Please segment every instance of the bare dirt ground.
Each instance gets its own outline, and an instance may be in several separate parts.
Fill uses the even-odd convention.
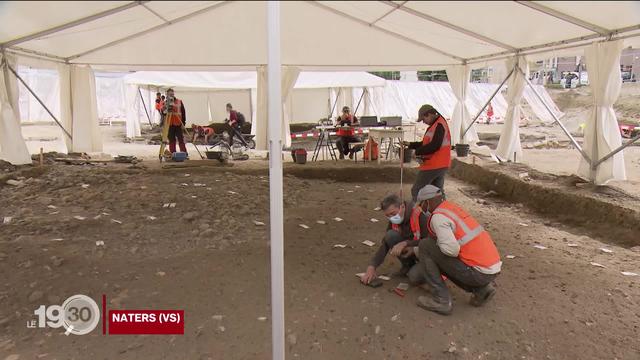
[[[225,168],[162,169],[144,162],[148,168],[130,168],[126,165],[91,166],[53,166],[21,187],[0,187],[0,216],[13,216],[11,223],[0,226],[0,342],[0,359],[270,359],[269,254],[268,227],[254,226],[253,219],[268,224],[268,183],[265,163],[251,162]],[[370,182],[357,175],[363,165],[344,162],[337,167],[326,164],[306,164],[307,168],[328,167],[327,173],[342,173],[348,182],[285,176],[285,255],[287,358],[298,359],[639,359],[640,277],[622,276],[621,271],[640,272],[640,254],[583,236],[579,230],[530,213],[526,208],[491,197],[475,188],[450,178],[445,182],[449,198],[467,208],[491,233],[504,259],[503,272],[497,280],[498,294],[484,309],[469,306],[468,295],[451,285],[455,297],[453,316],[444,317],[421,310],[414,303],[423,290],[412,287],[404,299],[387,291],[402,280],[392,280],[377,289],[360,286],[354,274],[363,270],[374,249],[360,243],[365,240],[379,241],[386,225],[381,213],[373,210],[383,195],[399,189],[395,183]],[[25,328],[38,304],[57,304],[77,292],[98,299],[105,293],[111,309],[185,309],[185,336],[102,336],[100,326],[88,336],[65,336],[61,330]],[[398,265],[389,259],[380,272],[392,272]],[[176,202],[175,209],[163,209],[163,203]],[[343,249],[332,248],[337,243],[349,245]]]

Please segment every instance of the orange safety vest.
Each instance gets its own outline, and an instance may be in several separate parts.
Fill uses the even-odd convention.
[[[424,134],[422,144],[425,145],[429,143],[433,137],[438,124],[440,124],[445,128],[445,132],[441,147],[434,153],[427,155],[421,156],[422,160],[422,164],[420,165],[419,170],[432,170],[436,169],[449,168],[451,164],[451,137],[447,122],[441,115],[427,130]]]
[[[422,209],[416,206],[412,210],[410,221],[410,226],[413,237],[413,240],[420,240],[421,234],[420,223],[419,218],[422,213]],[[391,229],[392,229],[401,233],[401,224],[391,224]]]
[[[182,109],[182,103],[180,99],[175,98],[173,103],[174,111],[169,111],[167,112],[167,116],[169,120],[169,124],[175,126],[179,126],[183,125],[181,107]]]
[[[494,265],[500,262],[500,256],[496,247],[488,232],[471,216],[458,206],[448,201],[443,201],[433,212],[428,220],[428,230],[432,236],[436,236],[431,226],[431,217],[436,214],[439,214],[447,217],[455,224],[454,235],[460,245],[460,249],[458,257],[460,260],[469,266],[478,266],[484,268],[490,268]]]

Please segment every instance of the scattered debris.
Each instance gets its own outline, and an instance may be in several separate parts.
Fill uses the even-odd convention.
[[[320,220],[316,221],[317,224],[326,225],[326,222],[322,220]]]
[[[579,247],[579,245],[574,243],[568,243],[567,246],[570,247]]]
[[[531,179],[531,178],[528,173],[529,172],[519,173],[519,178],[525,181],[530,181]]]
[[[122,224],[122,221],[116,220],[117,219],[113,219],[110,221],[118,224]]]
[[[14,186],[22,186],[24,184],[23,181],[13,180],[15,179],[10,179],[6,181],[6,184]]]
[[[258,317],[257,320],[259,321],[263,321],[263,322],[267,320],[267,317]]]
[[[334,247],[332,248],[345,248],[348,246],[344,244],[336,244],[332,246]]]
[[[377,207],[372,210],[376,211],[380,211],[382,209],[379,207]]]
[[[343,220],[343,219],[338,217],[334,217],[336,218],[332,219],[338,222],[344,221]]]
[[[538,244],[532,246],[535,248],[543,250],[548,248],[547,247],[540,245],[536,245]]]
[[[12,219],[12,217],[4,217],[3,220],[3,224],[7,224],[11,223]]]
[[[346,191],[349,193],[353,193],[355,191],[351,190]]]
[[[360,278],[366,274],[364,273],[357,273],[354,275],[358,278]]]
[[[596,267],[605,268],[607,267],[603,265],[595,262],[590,262],[590,266],[591,265]]]
[[[50,209],[57,209],[57,207],[53,205],[48,205],[47,207]]]
[[[513,259],[517,256],[513,255],[506,255],[506,258],[509,259]]]
[[[299,227],[306,229],[310,229],[308,228],[310,227],[304,224],[299,224]]]
[[[391,278],[385,275],[381,275],[377,277],[383,280],[387,281],[391,280]]]
[[[163,208],[169,208],[170,204],[169,203],[165,203],[164,205],[163,203]]]
[[[196,187],[205,187],[206,185],[207,184],[198,183],[194,183],[193,186]]]
[[[151,220],[155,220],[158,219],[154,216],[147,216],[147,219]]]
[[[518,224],[524,227],[528,227],[529,225],[525,223],[520,223]]]
[[[370,221],[374,223],[379,222],[379,220],[375,218],[371,218]]]
[[[363,241],[362,244],[363,244],[370,247],[374,246],[375,244],[374,242],[367,240]]]
[[[625,271],[621,272],[622,275],[627,276],[638,276],[638,274],[633,272],[630,272]]]
[[[85,220],[86,218],[82,216],[76,216],[78,215],[74,216],[75,219],[80,220]]]
[[[181,183],[181,186],[187,187],[190,186],[186,183]]]
[[[96,246],[105,246],[105,245],[104,241],[96,241]]]
[[[605,253],[613,253],[613,251],[609,249],[605,248],[600,248],[599,250]]]
[[[378,325],[377,324],[374,331],[376,335],[380,334],[381,330],[381,327]]]
[[[253,221],[254,225],[259,226],[263,226],[266,224],[264,223],[259,221],[255,221],[255,220]]]
[[[84,189],[86,189],[90,187],[90,185],[88,184],[81,184],[81,187]]]
[[[226,191],[230,194],[232,195],[239,194],[237,192],[231,191]]]
[[[60,242],[64,240],[61,238],[54,238],[56,239],[51,239],[51,241]]]
[[[175,208],[176,207],[176,203],[170,203],[169,208]]]
[[[405,291],[409,289],[409,284],[405,283],[399,283],[396,287],[397,289]]]
[[[224,316],[222,315],[213,315],[212,318],[213,320],[220,321],[222,320]]]
[[[391,321],[394,322],[398,320],[399,318],[399,314],[397,314],[391,317]]]
[[[157,273],[156,271],[156,275],[162,277],[163,277],[167,274],[166,273],[162,271],[158,271]]]

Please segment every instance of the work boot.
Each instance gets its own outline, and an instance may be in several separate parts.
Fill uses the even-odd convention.
[[[343,153],[341,151],[339,154],[339,158],[340,160],[344,160],[344,158],[345,158]]]
[[[350,157],[348,158],[352,160],[354,156],[354,152],[352,151],[350,151],[348,156]]]
[[[428,295],[430,296],[420,296],[417,301],[417,305],[422,308],[429,311],[435,312],[442,315],[450,315],[452,311],[452,303],[450,298],[446,300],[438,298],[434,296]]]
[[[470,304],[477,307],[483,306],[487,302],[496,294],[496,290],[490,283],[488,285],[477,290],[473,292],[473,294],[470,300]]]

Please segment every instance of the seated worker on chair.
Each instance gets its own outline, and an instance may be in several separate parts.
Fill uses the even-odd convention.
[[[193,133],[192,138],[192,142],[195,143],[198,138],[201,137],[203,138],[203,144],[207,145],[208,143],[209,138],[214,134],[214,130],[213,129],[209,127],[201,126],[194,124],[192,124],[192,131]]]
[[[452,312],[452,302],[450,293],[442,277],[444,275],[460,288],[472,294],[470,303],[474,306],[482,306],[494,296],[496,291],[492,283],[500,272],[502,263],[497,249],[489,233],[470,215],[458,205],[443,199],[442,190],[434,185],[426,185],[417,194],[418,208],[429,214],[427,224],[430,237],[419,242],[418,250],[413,249],[414,254],[418,254],[419,262],[417,266],[420,270],[418,282],[422,282],[429,295],[418,297],[418,306],[427,310],[446,315]]]
[[[337,119],[335,124],[339,127],[336,134],[338,138],[336,141],[336,145],[339,152],[339,158],[343,160],[345,155],[348,155],[351,160],[353,157],[354,151],[351,150],[349,144],[362,141],[360,139],[354,136],[354,129],[351,127],[357,124],[358,120],[354,115],[350,114],[350,108],[347,106],[343,106],[342,113]]]
[[[426,215],[422,213],[420,208],[414,207],[414,203],[410,201],[403,201],[398,194],[392,194],[385,197],[381,203],[381,208],[385,216],[390,220],[384,237],[380,246],[371,260],[365,272],[360,279],[363,284],[368,284],[377,277],[376,268],[380,266],[384,261],[387,254],[398,257],[402,265],[401,269],[393,275],[396,276],[408,276],[412,283],[417,282],[420,277],[416,277],[414,271],[421,270],[416,267],[416,256],[411,254],[401,256],[405,250],[412,249],[418,245],[420,240],[427,237]]]

